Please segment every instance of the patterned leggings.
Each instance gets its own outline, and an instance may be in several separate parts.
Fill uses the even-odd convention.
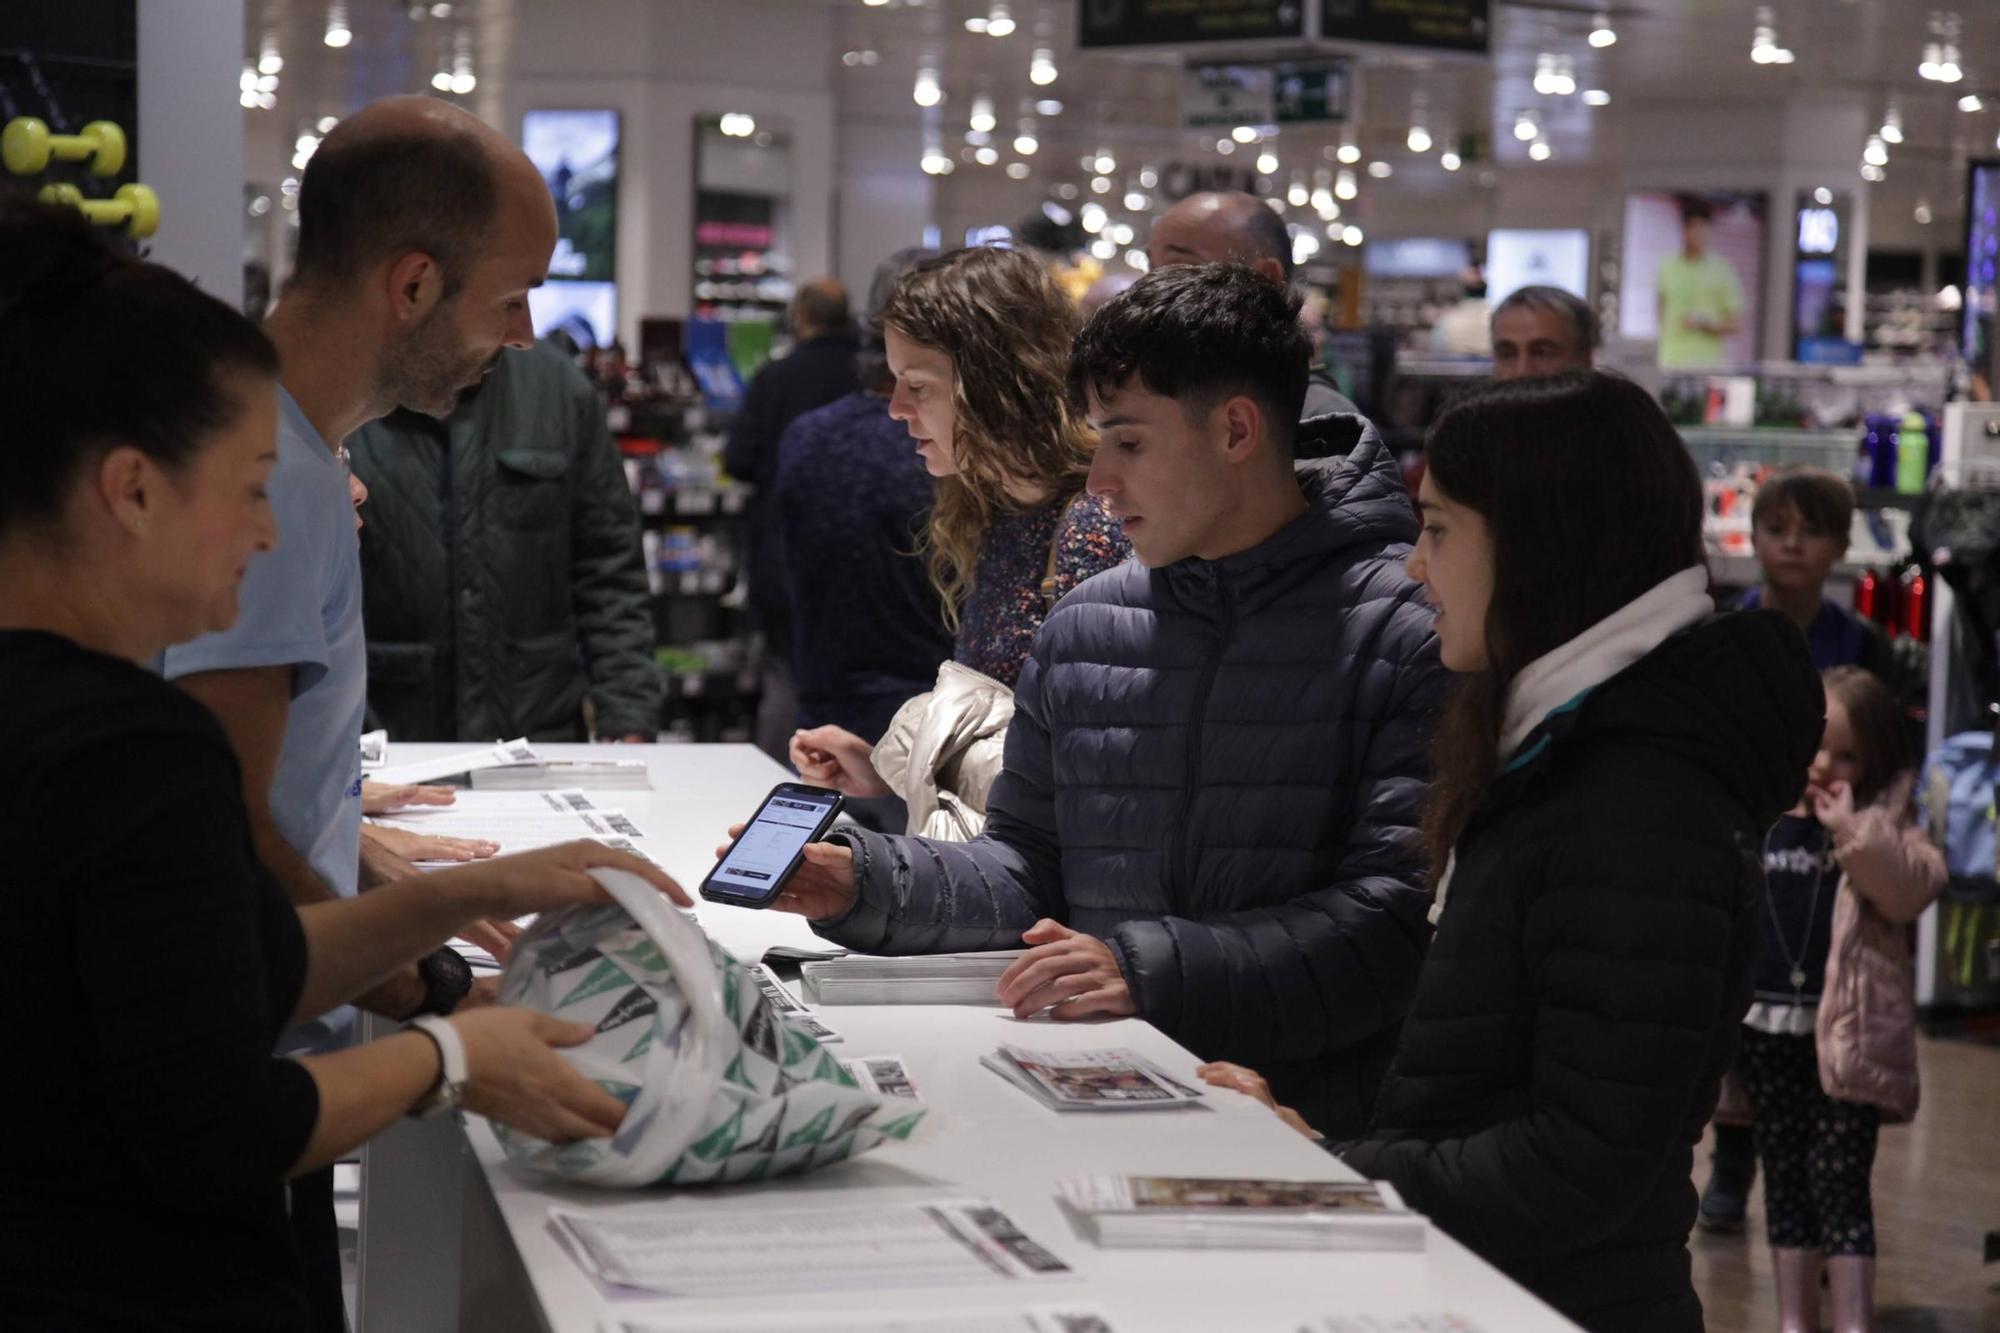
[[[1873,1256],[1876,1252],[1869,1178],[1876,1150],[1879,1114],[1876,1107],[1828,1098],[1820,1084],[1815,1040],[1809,1036],[1775,1036],[1745,1026],[1738,1066],[1755,1112],[1754,1141],[1764,1169],[1768,1239],[1773,1247],[1817,1250],[1828,1256]]]

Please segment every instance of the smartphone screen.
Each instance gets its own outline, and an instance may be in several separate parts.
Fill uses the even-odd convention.
[[[778,883],[811,840],[823,828],[841,801],[837,793],[789,785],[774,791],[703,885],[731,896],[760,900],[774,893]]]

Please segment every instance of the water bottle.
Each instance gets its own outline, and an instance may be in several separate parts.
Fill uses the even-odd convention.
[[[1928,426],[1922,413],[1913,410],[1905,414],[1901,422],[1896,450],[1895,488],[1900,494],[1922,494],[1927,486],[1931,452]]]

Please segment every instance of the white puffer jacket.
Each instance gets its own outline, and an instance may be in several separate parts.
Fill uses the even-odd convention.
[[[955,662],[944,662],[932,691],[912,698],[899,710],[873,751],[873,763],[879,775],[908,806],[908,834],[961,843],[975,838],[985,829],[988,792],[1002,769],[1005,736],[1014,711],[1014,694],[1005,684]]]

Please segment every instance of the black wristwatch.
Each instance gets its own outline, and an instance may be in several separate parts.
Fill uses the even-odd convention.
[[[411,1016],[451,1014],[470,991],[473,979],[470,967],[454,949],[447,946],[437,949],[417,962],[417,971],[425,987],[424,999]]]

